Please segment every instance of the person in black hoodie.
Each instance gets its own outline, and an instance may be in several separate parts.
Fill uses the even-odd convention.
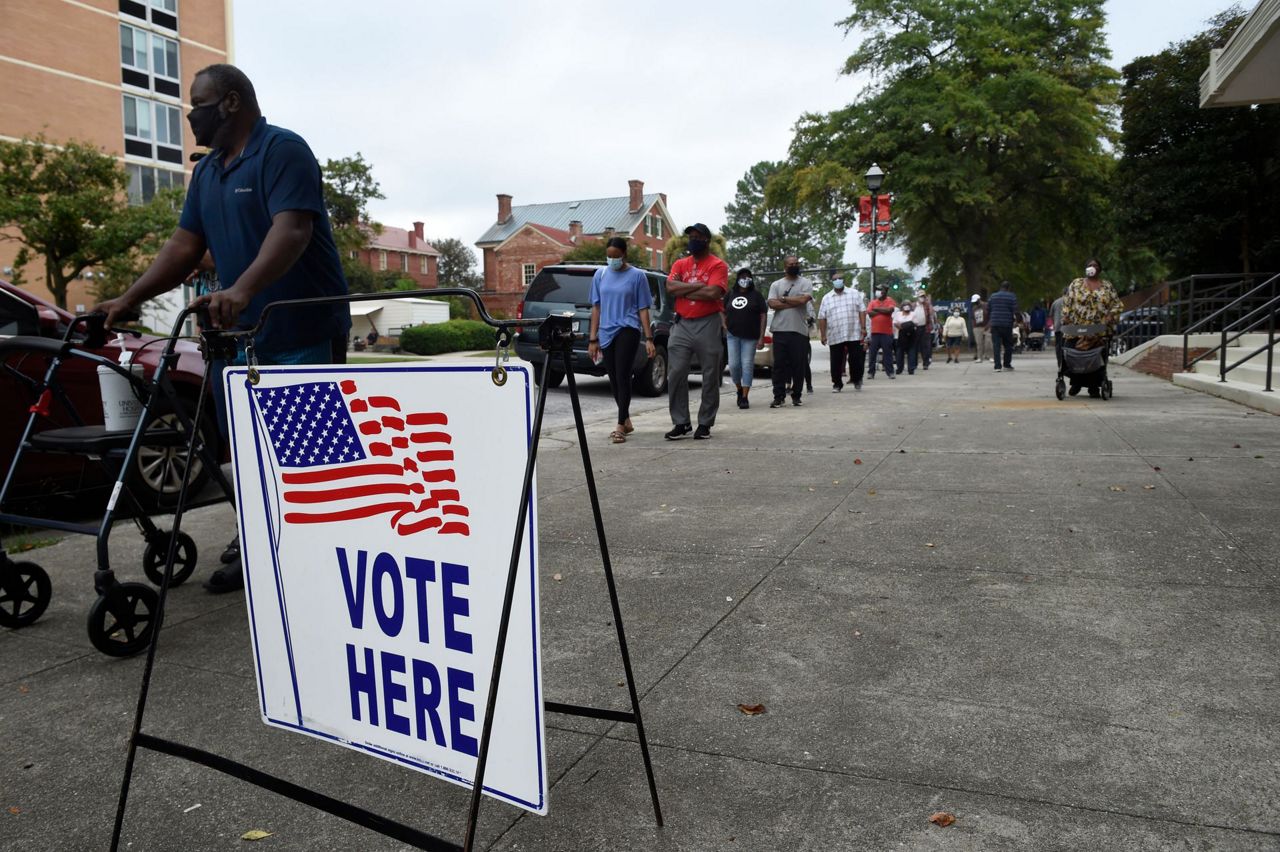
[[[749,408],[748,396],[752,385],[755,351],[763,346],[762,342],[768,308],[764,299],[755,287],[752,273],[749,268],[743,268],[736,273],[736,286],[725,297],[724,319],[726,328],[726,341],[731,378],[737,389],[737,406],[742,409]]]

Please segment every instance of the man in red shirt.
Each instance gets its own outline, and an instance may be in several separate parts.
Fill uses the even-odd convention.
[[[692,432],[695,439],[708,439],[719,407],[723,347],[721,338],[723,303],[727,291],[728,265],[710,252],[711,232],[705,224],[697,223],[685,229],[690,254],[676,261],[672,266],[667,283],[668,293],[675,297],[676,324],[671,330],[668,342],[668,380],[669,408],[673,427],[664,437],[669,440],[677,440]],[[701,370],[701,399],[696,433],[691,424],[688,396],[688,376],[692,357],[696,354]]]
[[[868,304],[867,313],[870,319],[871,333],[868,358],[868,378],[874,379],[876,368],[876,358],[878,352],[882,353],[882,360],[885,374],[891,379],[895,378],[894,361],[893,314],[897,307],[896,303],[881,286],[877,288],[876,297]]]

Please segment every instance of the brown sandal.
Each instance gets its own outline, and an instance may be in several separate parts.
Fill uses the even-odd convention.
[[[635,431],[634,426],[629,424],[623,424],[623,430],[624,434],[630,434]]]
[[[616,429],[609,435],[612,444],[620,444],[626,442],[625,434],[620,430]]]

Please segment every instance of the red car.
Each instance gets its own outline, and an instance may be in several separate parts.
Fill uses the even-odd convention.
[[[111,480],[95,462],[73,456],[29,453],[19,467],[11,493],[18,499],[82,495],[86,490],[105,485]],[[42,381],[50,357],[41,353],[14,351],[0,356],[0,397],[5,403],[0,410],[0,476],[7,474],[29,414],[28,407],[33,400],[31,387],[23,378]],[[0,341],[22,335],[61,340],[74,315],[0,279]],[[178,491],[187,456],[183,448],[144,447],[140,450],[131,481],[131,491],[150,509],[172,506]],[[84,359],[72,358],[62,362],[57,379],[82,422],[77,424],[62,405],[55,402],[36,430],[75,425],[98,425],[103,422],[101,399],[95,365]],[[189,341],[179,341],[176,350],[180,356],[177,366],[169,374],[189,414],[194,412],[204,367],[198,346]],[[125,337],[127,347],[135,352],[134,362],[143,365],[146,377],[152,375],[164,346],[159,337],[144,334],[141,338]],[[206,440],[217,446],[217,432],[209,401],[204,425]],[[195,459],[191,482],[196,491],[209,477],[199,459]],[[116,360],[120,349],[115,343],[88,351]],[[174,412],[161,410],[155,413],[154,420],[176,421]]]

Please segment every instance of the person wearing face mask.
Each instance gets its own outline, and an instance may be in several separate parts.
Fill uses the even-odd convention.
[[[1102,265],[1095,257],[1086,261],[1084,278],[1074,279],[1069,285],[1062,299],[1060,325],[1055,321],[1055,326],[1081,325],[1105,325],[1109,334],[1113,334],[1118,324],[1123,305],[1112,284],[1101,277]],[[1103,345],[1105,341],[1102,336],[1072,338],[1071,347],[1083,350],[1093,349]],[[1072,396],[1079,394],[1080,385],[1072,382],[1069,392]],[[1090,387],[1090,396],[1100,396],[1100,389]]]
[[[884,286],[876,287],[876,297],[868,304],[867,309],[871,331],[871,340],[867,357],[867,376],[870,380],[875,378],[877,354],[882,357],[884,372],[891,379],[895,377],[894,368],[894,327],[893,316],[897,307],[896,303],[887,293]]]
[[[740,409],[750,408],[748,399],[753,380],[754,354],[757,349],[763,347],[763,339],[768,308],[764,299],[754,285],[754,279],[750,268],[743,268],[737,272],[735,289],[726,295],[724,302],[724,315],[729,365],[731,378],[737,389],[737,404]]]
[[[642,337],[647,358],[654,358],[655,351],[650,320],[651,295],[646,274],[626,262],[627,244],[624,238],[614,237],[608,240],[606,247],[606,266],[594,272],[589,298],[592,305],[588,353],[593,362],[603,359],[611,389],[618,409],[617,425],[610,435],[611,443],[618,444],[626,442],[626,435],[634,431],[629,412],[633,370]]]
[[[785,276],[777,280],[770,287],[767,305],[774,310],[772,327],[774,362],[773,371],[773,401],[770,407],[777,408],[783,405],[786,396],[790,392],[793,406],[801,406],[809,329],[806,306],[812,301],[812,282],[800,275],[801,267],[797,256],[787,256],[784,261]]]
[[[303,139],[290,131],[268,124],[260,111],[253,84],[239,68],[219,63],[196,72],[191,85],[189,122],[197,145],[213,149],[195,165],[178,226],[147,269],[122,296],[100,303],[109,326],[136,312],[144,302],[178,286],[210,250],[221,288],[198,296],[192,304],[206,307],[215,328],[253,328],[267,304],[280,300],[344,295],[348,292],[324,201],[320,165]],[[345,340],[350,330],[350,313],[346,302],[295,308],[272,313],[253,343],[258,361],[265,364],[315,364],[332,362],[335,340]],[[215,594],[244,587],[239,557],[233,560],[213,574],[204,586]],[[212,381],[220,432],[227,436],[222,381]],[[244,364],[243,348],[234,363]],[[234,555],[235,542],[225,552]]]
[[[849,369],[849,380],[856,390],[861,390],[865,364],[863,317],[866,309],[860,293],[855,290],[846,289],[844,279],[837,277],[832,280],[832,291],[823,298],[818,311],[818,321],[820,341],[829,348],[831,377],[833,385],[833,392],[841,392],[844,385],[843,375],[846,361]]]
[[[721,339],[723,302],[728,289],[728,266],[710,251],[711,231],[705,224],[697,223],[685,229],[690,254],[674,262],[667,282],[668,293],[675,297],[676,325],[672,328],[668,341],[668,378],[669,410],[674,427],[663,436],[668,440],[678,440],[692,432],[695,439],[709,439],[715,422],[719,404],[723,347]],[[696,354],[701,368],[701,396],[696,432],[692,426],[689,407],[688,378],[692,357]]]

